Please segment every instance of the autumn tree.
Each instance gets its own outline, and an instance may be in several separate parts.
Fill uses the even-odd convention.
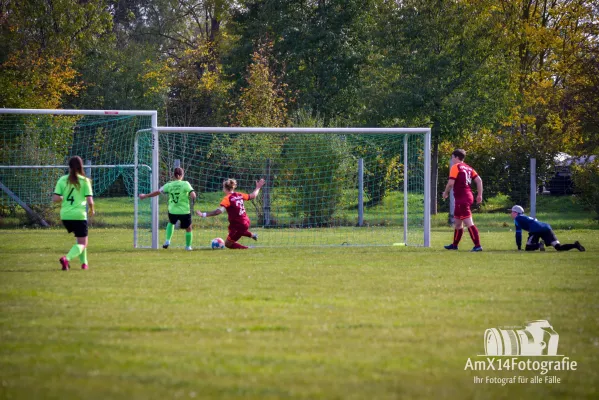
[[[0,59],[0,105],[4,107],[59,108],[67,96],[77,94],[82,87],[77,71],[73,66],[86,50],[93,47],[106,38],[111,26],[111,17],[101,0],[92,0],[84,2],[73,0],[57,0],[50,2],[39,0],[29,1],[3,1],[0,18],[0,32],[2,40]]]
[[[514,105],[511,115],[502,131],[504,135],[516,135],[524,137],[530,145],[526,151],[530,157],[540,153],[554,154],[560,151],[575,151],[584,147],[585,131],[592,129],[593,112],[597,98],[596,61],[592,61],[597,54],[597,25],[599,21],[596,3],[587,0],[567,1],[529,0],[523,1],[503,0],[498,2],[495,9],[502,35],[509,41],[511,50],[509,55],[516,67],[513,72],[513,80],[519,99]],[[580,124],[584,119],[586,127]]]

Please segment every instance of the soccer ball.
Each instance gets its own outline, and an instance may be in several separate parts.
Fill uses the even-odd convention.
[[[212,240],[211,244],[211,248],[214,249],[222,249],[225,247],[225,243],[223,239],[221,238],[216,238]]]

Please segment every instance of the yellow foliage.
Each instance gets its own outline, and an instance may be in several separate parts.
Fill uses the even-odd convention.
[[[57,56],[34,52],[27,53],[20,50],[9,55],[8,59],[1,65],[0,74],[0,96],[3,107],[34,108],[59,108],[65,96],[76,96],[82,87],[82,83],[76,82],[78,73],[72,66],[72,58],[68,54]]]
[[[170,82],[173,69],[170,65],[172,60],[168,59],[165,62],[157,63],[151,60],[147,60],[142,64],[147,71],[146,73],[137,78],[146,85],[146,91],[143,96],[160,95],[165,94],[170,86]]]

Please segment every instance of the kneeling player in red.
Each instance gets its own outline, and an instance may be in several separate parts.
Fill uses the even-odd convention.
[[[482,201],[483,186],[482,180],[475,170],[464,162],[466,152],[461,149],[457,149],[452,154],[452,166],[450,171],[449,180],[442,197],[446,199],[449,195],[450,190],[453,190],[455,201],[454,217],[455,221],[454,225],[455,227],[453,243],[444,247],[449,250],[457,250],[459,242],[463,233],[463,224],[467,227],[474,245],[473,252],[483,251],[480,241],[479,232],[473,221],[470,207],[474,200],[470,185],[473,180],[476,184],[477,188],[477,195],[476,200],[479,205]]]
[[[220,203],[220,207],[215,210],[208,213],[197,211],[197,214],[203,218],[215,216],[227,211],[229,223],[229,233],[225,242],[226,247],[232,249],[246,249],[249,248],[236,242],[243,236],[257,240],[257,235],[249,231],[250,224],[250,220],[245,210],[244,204],[244,200],[251,200],[256,198],[261,188],[265,183],[264,178],[256,182],[256,189],[248,195],[247,193],[235,192],[237,185],[236,179],[229,179],[223,182],[223,189],[225,196]]]

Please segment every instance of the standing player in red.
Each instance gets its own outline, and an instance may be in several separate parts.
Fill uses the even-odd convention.
[[[245,210],[244,204],[244,200],[251,200],[256,198],[261,188],[265,183],[264,179],[257,180],[255,190],[249,194],[234,191],[237,186],[236,179],[229,179],[223,182],[223,189],[225,196],[220,203],[220,207],[215,210],[208,213],[197,211],[198,215],[204,218],[218,215],[222,213],[226,210],[228,215],[229,225],[228,229],[229,233],[225,242],[226,247],[232,249],[246,249],[249,248],[236,242],[243,236],[257,240],[257,235],[249,231],[250,224],[250,220]]]
[[[477,195],[476,200],[478,205],[482,202],[483,186],[482,180],[475,170],[464,162],[466,152],[461,149],[457,149],[452,154],[452,165],[449,176],[449,180],[443,193],[443,198],[446,199],[449,195],[451,189],[453,188],[455,203],[454,215],[455,221],[455,227],[453,243],[444,247],[449,250],[457,250],[459,242],[463,233],[463,226],[465,223],[474,244],[472,251],[478,252],[483,250],[480,243],[479,232],[473,221],[470,207],[474,203],[473,194],[470,185],[473,180],[476,184],[477,188]]]

